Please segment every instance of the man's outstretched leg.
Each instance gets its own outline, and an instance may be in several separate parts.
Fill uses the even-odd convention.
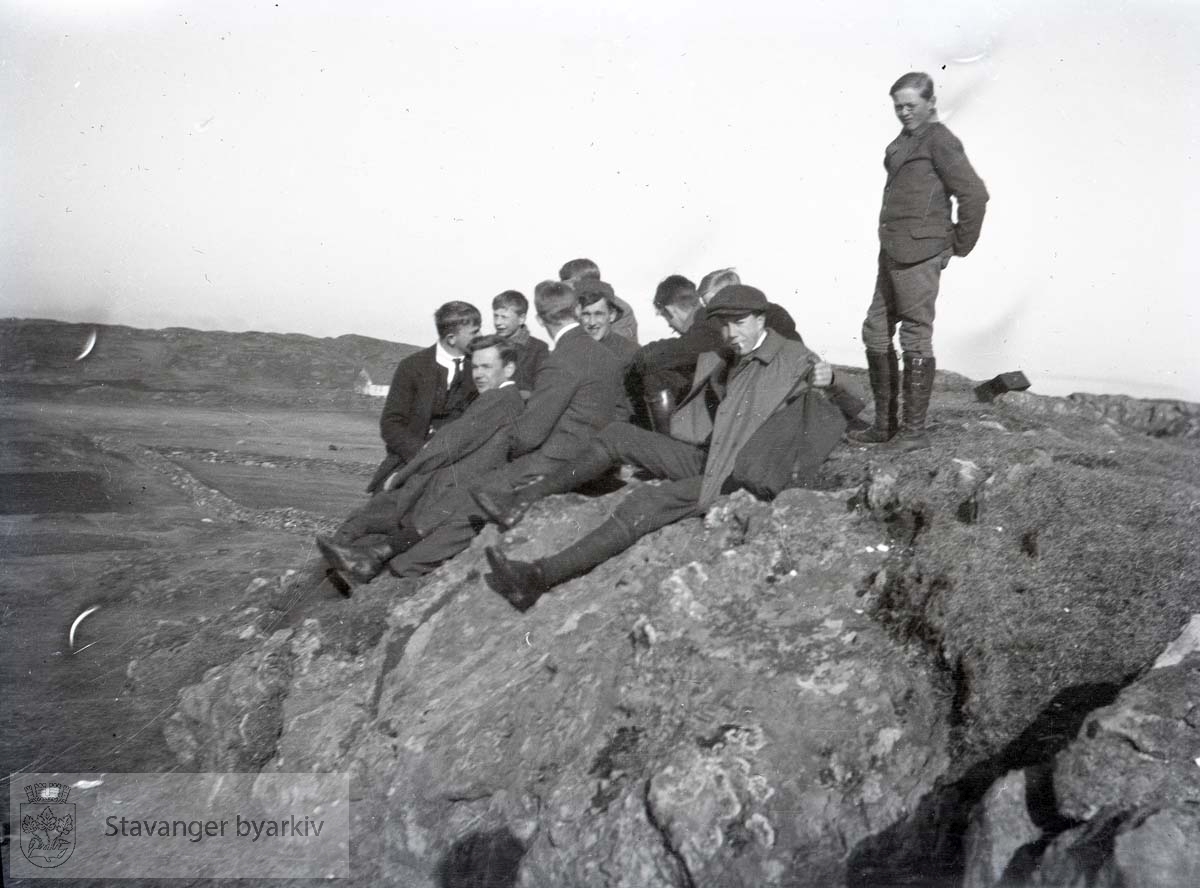
[[[579,540],[556,554],[532,562],[512,561],[495,547],[488,547],[485,551],[492,573],[487,579],[491,587],[522,612],[528,609],[544,594],[556,585],[585,574],[608,559],[626,550],[641,537],[668,524],[696,514],[703,477],[695,476],[654,487],[648,486],[639,488],[622,501],[609,519]]]
[[[533,605],[546,591],[563,582],[586,573],[609,558],[623,552],[636,541],[636,535],[616,518],[610,518],[583,538],[557,554],[531,562],[511,561],[495,547],[487,547],[485,553],[492,572],[490,585],[518,610],[523,612]]]
[[[646,470],[658,478],[674,480],[691,478],[703,473],[705,454],[703,449],[627,423],[613,423],[606,427],[594,442],[577,457],[530,484],[516,490],[502,491],[485,485],[472,492],[475,501],[484,515],[506,530],[518,523],[532,504],[549,495],[571,491],[590,481],[598,479],[612,468],[623,463],[630,463]]]

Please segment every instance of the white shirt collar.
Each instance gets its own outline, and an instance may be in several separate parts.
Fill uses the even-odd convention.
[[[447,370],[447,389],[453,380],[456,360],[462,362],[465,358],[454,356],[447,352],[439,340],[435,346],[435,361]]]
[[[549,346],[549,350],[553,351],[563,335],[571,330],[580,326],[579,322],[570,322],[559,330],[551,339]]]
[[[762,346],[764,342],[767,337],[767,328],[764,328],[753,348],[747,354],[752,353]]]
[[[515,383],[511,380],[506,380],[500,384],[497,388],[502,388],[515,385]]]

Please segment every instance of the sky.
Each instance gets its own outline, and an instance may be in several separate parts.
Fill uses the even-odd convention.
[[[978,247],[944,272],[934,339],[940,367],[981,379],[1020,368],[1044,395],[1088,390],[1200,401],[1200,323],[1185,253],[1200,246],[1197,155],[1200,107],[1200,2],[1133,0],[801,4],[793,2],[382,2],[78,0],[0,0],[0,315],[163,327],[366,335],[418,344],[433,342],[432,312],[452,298],[473,302],[490,318],[491,296],[511,287],[527,294],[569,258],[590,256],[639,316],[643,341],[670,335],[650,305],[660,279],[730,266],[793,313],[807,343],[829,360],[863,366],[860,327],[874,284],[883,148],[899,130],[886,89],[903,72],[922,69],[935,77],[942,120],[958,135],[992,196]]]

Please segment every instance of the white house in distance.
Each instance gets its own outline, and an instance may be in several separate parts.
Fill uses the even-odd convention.
[[[386,397],[390,388],[389,384],[374,384],[366,368],[362,368],[358,374],[355,389],[357,393],[378,397]]]

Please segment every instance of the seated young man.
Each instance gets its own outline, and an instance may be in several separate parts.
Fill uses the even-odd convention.
[[[518,521],[532,500],[571,489],[623,462],[635,464],[669,483],[641,486],[624,498],[607,521],[562,552],[533,562],[511,561],[494,546],[485,550],[492,572],[487,582],[517,609],[525,611],[554,586],[581,575],[631,546],[641,537],[668,524],[704,512],[725,489],[741,449],[774,412],[810,388],[823,389],[832,383],[832,368],[800,342],[787,340],[765,326],[766,299],[760,290],[736,284],[719,293],[709,305],[709,317],[718,320],[733,350],[705,353],[698,363],[690,390],[672,417],[669,436],[624,423],[611,424],[602,432],[594,445],[569,470],[553,473],[508,498],[476,499],[492,519],[505,528]]]
[[[614,331],[612,327],[620,315],[615,303],[615,293],[609,284],[598,280],[584,279],[574,285],[579,298],[581,326],[589,336],[610,350],[624,366],[628,365],[639,350],[636,343]]]
[[[670,275],[658,284],[653,301],[656,313],[661,316],[678,336],[649,343],[641,347],[631,363],[626,378],[626,388],[640,425],[658,431],[667,432],[670,412],[688,391],[699,355],[719,351],[726,346],[721,325],[717,320],[706,317],[705,308],[693,283],[683,275]]]
[[[585,280],[601,281],[601,275],[598,265],[590,259],[580,258],[566,262],[559,270],[559,279],[574,286]],[[628,302],[617,297],[614,292],[611,301],[618,314],[613,323],[613,330],[618,334],[625,337],[636,345],[638,341],[637,323],[633,308]]]
[[[492,299],[494,329],[496,334],[519,348],[517,371],[513,380],[525,398],[532,391],[538,370],[549,352],[547,344],[530,333],[526,324],[526,318],[529,306],[528,301],[519,291],[506,290]]]
[[[410,355],[400,361],[392,380],[380,419],[380,429],[387,453],[366,488],[370,494],[382,489],[388,477],[415,456],[438,428],[462,415],[476,393],[471,377],[471,367],[465,359],[467,344],[479,333],[481,318],[478,309],[468,303],[457,301],[444,304],[434,313],[438,340],[434,345]]]
[[[328,564],[350,583],[369,583],[387,564],[421,540],[416,528],[438,520],[443,503],[456,489],[507,463],[510,426],[522,409],[524,403],[512,380],[517,369],[518,347],[495,335],[475,337],[468,347],[472,360],[472,376],[479,394],[459,419],[447,424],[393,476],[394,489],[377,493],[364,508],[351,515],[332,537],[317,536],[317,545]],[[398,573],[408,566],[396,564]]]

